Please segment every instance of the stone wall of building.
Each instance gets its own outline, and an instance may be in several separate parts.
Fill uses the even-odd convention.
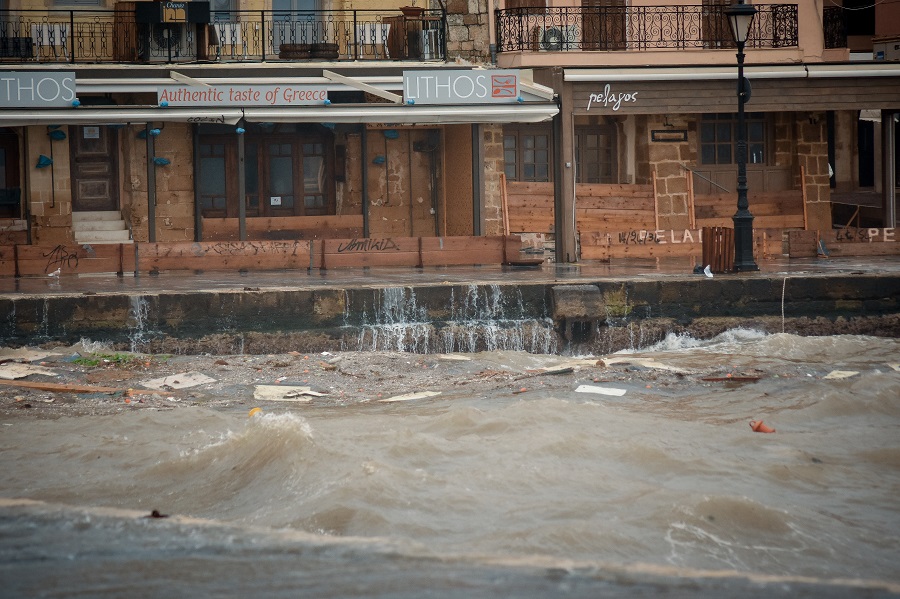
[[[484,126],[484,160],[485,164],[483,173],[484,195],[484,204],[482,209],[483,235],[499,235],[503,233],[502,195],[500,180],[500,174],[504,172],[503,138],[503,126],[498,124],[489,124]]]
[[[690,226],[689,173],[682,165],[696,164],[696,125],[685,117],[668,117],[652,116],[647,118],[647,125],[645,133],[650,170],[651,185],[655,171],[655,177],[659,219],[659,226],[664,229],[684,229]],[[650,137],[653,130],[689,130],[688,140],[680,141],[652,141]]]
[[[27,127],[26,145],[24,163],[27,173],[29,195],[28,199],[34,244],[48,246],[69,243],[75,241],[71,231],[72,217],[71,177],[69,155],[68,126],[59,128],[67,134],[67,140],[51,140],[46,125]],[[41,155],[52,158],[53,163],[43,168],[36,168]]]
[[[490,40],[488,13],[490,9],[488,0],[446,0],[448,27],[447,52],[447,61],[461,60],[476,63],[490,63],[490,56],[489,38]]]
[[[803,169],[806,192],[806,205],[809,230],[828,230],[832,228],[831,207],[831,199],[826,116],[824,112],[798,112],[796,116],[797,161]]]

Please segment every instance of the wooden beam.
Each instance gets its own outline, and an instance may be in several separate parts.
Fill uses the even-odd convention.
[[[393,93],[348,77],[327,70],[323,70],[323,77],[331,81],[344,84],[348,86],[377,96],[398,104],[402,103],[402,96]]]
[[[43,391],[49,391],[75,393],[124,393],[128,390],[124,388],[117,388],[76,384],[41,382],[0,379],[0,386],[8,386],[35,389]]]

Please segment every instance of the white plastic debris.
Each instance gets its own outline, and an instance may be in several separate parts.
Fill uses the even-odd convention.
[[[850,371],[834,370],[823,378],[832,380],[837,379],[843,379],[850,378],[859,374],[859,371]]]
[[[607,387],[602,387],[590,385],[581,385],[574,390],[579,393],[590,393],[611,396],[622,396],[626,393],[626,389]]]
[[[35,365],[12,362],[0,365],[0,379],[14,380],[26,377],[32,374],[39,374],[51,376],[58,376],[58,373],[46,367]]]
[[[441,394],[441,392],[431,391],[423,391],[421,392],[417,392],[401,395],[394,396],[379,400],[381,402],[397,402],[428,398],[436,396]]]
[[[140,384],[146,388],[163,390],[164,388],[175,389],[182,389],[215,382],[217,380],[199,372],[194,371],[171,375],[163,378],[147,380]]]
[[[254,390],[254,399],[268,401],[305,402],[309,402],[314,397],[320,397],[326,394],[314,391],[309,386],[273,385],[257,385]]]

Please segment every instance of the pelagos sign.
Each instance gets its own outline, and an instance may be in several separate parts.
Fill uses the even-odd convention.
[[[620,92],[612,90],[611,85],[607,83],[602,92],[590,94],[587,105],[588,112],[593,104],[601,104],[605,107],[611,107],[613,111],[618,111],[621,107],[623,103],[633,103],[637,101],[638,91],[626,92]]]
[[[409,103],[433,105],[466,104],[516,103],[520,95],[518,70],[432,70],[428,71],[404,71],[403,76],[404,100]]]
[[[76,98],[75,72],[65,72],[47,73],[41,72],[8,72],[0,74],[0,108],[48,108],[71,107],[72,103]]]

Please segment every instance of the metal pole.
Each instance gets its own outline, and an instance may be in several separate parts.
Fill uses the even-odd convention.
[[[744,42],[737,42],[738,84],[737,90],[738,100],[737,162],[737,211],[733,217],[734,227],[735,260],[734,270],[738,272],[755,271],[760,270],[753,257],[753,222],[754,218],[749,209],[746,167],[747,154],[746,127],[744,111],[744,105],[747,99],[743,70],[744,60]]]
[[[237,173],[238,197],[238,215],[239,241],[247,241],[246,195],[246,163],[245,140],[243,134],[237,134],[237,147],[238,169]],[[244,124],[243,120],[238,124],[239,128],[243,128]],[[259,197],[260,206],[262,202],[261,197]]]
[[[896,163],[896,126],[893,112],[886,110],[882,110],[882,160],[884,209],[883,216],[883,227],[888,228],[896,228],[897,216],[897,203],[896,186],[897,182]]]
[[[151,123],[146,123],[145,128],[147,152],[148,203],[148,241],[152,243],[156,243],[156,166],[154,162],[155,150],[154,136],[150,134]]]

